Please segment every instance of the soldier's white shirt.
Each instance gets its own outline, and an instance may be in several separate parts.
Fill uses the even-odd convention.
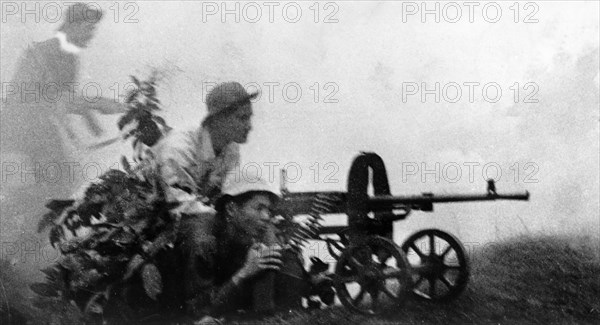
[[[153,149],[157,161],[160,165],[161,178],[170,186],[167,193],[168,199],[184,202],[180,208],[189,212],[195,211],[200,212],[208,212],[207,209],[212,211],[208,204],[215,192],[220,192],[225,178],[227,174],[233,172],[240,161],[239,147],[238,143],[231,143],[224,148],[221,153],[217,156],[214,151],[209,130],[201,127],[193,130],[183,131],[171,130]],[[191,193],[185,192],[185,188],[190,189]]]

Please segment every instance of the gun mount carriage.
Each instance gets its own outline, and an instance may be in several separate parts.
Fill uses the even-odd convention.
[[[381,312],[381,296],[399,304],[411,293],[418,298],[433,301],[446,301],[458,296],[466,287],[469,277],[469,262],[467,254],[461,242],[452,234],[436,229],[425,229],[413,234],[400,247],[393,242],[394,222],[405,219],[413,210],[432,212],[434,203],[506,200],[529,200],[529,192],[498,194],[493,180],[489,180],[487,192],[483,194],[435,195],[431,193],[409,196],[392,196],[383,160],[376,153],[361,153],[354,161],[349,172],[347,192],[290,192],[283,186],[283,197],[278,208],[278,213],[288,220],[300,215],[310,215],[312,221],[289,236],[291,242],[301,244],[309,240],[325,240],[329,252],[337,261],[333,277],[336,294],[343,305],[355,312],[374,315]],[[329,214],[345,214],[349,217],[347,226],[321,226],[322,217]],[[373,187],[374,196],[368,196],[369,184]],[[337,239],[330,237],[337,234]]]

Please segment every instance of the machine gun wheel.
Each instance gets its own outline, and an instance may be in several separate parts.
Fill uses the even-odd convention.
[[[432,301],[447,301],[457,296],[463,291],[467,284],[469,276],[469,266],[468,259],[463,246],[452,234],[436,229],[427,229],[418,232],[409,237],[401,247],[412,267],[414,284],[413,293],[419,298]]]
[[[382,313],[382,303],[386,301],[398,305],[402,303],[412,288],[412,282],[410,274],[410,267],[401,249],[390,240],[379,236],[368,236],[359,244],[351,244],[341,255],[335,269],[334,284],[338,297],[344,306],[355,312],[370,315]]]

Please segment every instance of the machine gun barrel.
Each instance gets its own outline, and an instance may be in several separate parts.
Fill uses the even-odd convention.
[[[529,200],[529,192],[526,191],[521,193],[512,193],[500,194],[493,192],[489,192],[485,194],[440,194],[424,193],[420,195],[396,196],[389,195],[369,197],[367,203],[370,210],[375,212],[380,211],[384,211],[392,209],[400,209],[408,207],[412,209],[427,211],[432,211],[432,204],[437,203],[466,202],[479,201],[510,200],[521,200],[525,201]]]
[[[404,196],[382,195],[370,196],[366,199],[368,210],[375,212],[388,211],[396,209],[408,209],[426,211],[433,211],[433,203],[440,203],[465,202],[481,201],[512,200],[528,201],[530,195],[528,191],[511,193],[496,193],[494,183],[489,183],[487,192],[480,194],[443,194],[423,193],[419,195],[408,195]],[[281,212],[294,215],[305,214],[309,214],[312,210],[315,197],[322,196],[330,198],[329,203],[328,213],[346,213],[347,209],[347,192],[332,192],[290,192],[284,195],[283,199],[280,206]]]

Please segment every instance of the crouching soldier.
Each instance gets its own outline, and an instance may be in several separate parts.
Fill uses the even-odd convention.
[[[250,182],[242,178],[225,182],[222,195],[216,205],[217,215],[194,219],[203,222],[204,235],[200,236],[196,233],[183,236],[182,247],[186,250],[195,250],[195,269],[200,271],[193,277],[185,280],[188,307],[197,319],[203,319],[203,322],[242,310],[252,314],[262,314],[271,312],[281,308],[287,309],[301,307],[301,297],[308,289],[308,276],[303,267],[301,258],[290,250],[283,249],[278,240],[273,218],[272,210],[279,197],[264,180]]]

